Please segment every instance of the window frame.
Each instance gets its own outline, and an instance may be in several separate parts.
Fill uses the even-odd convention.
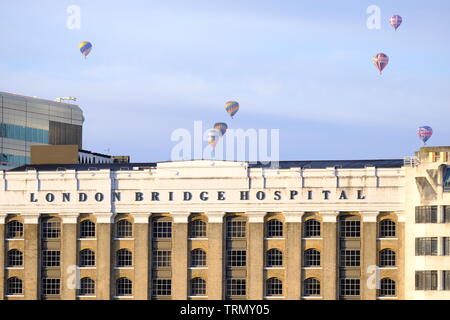
[[[321,294],[321,287],[320,280],[314,277],[306,278],[303,282],[303,295],[306,296],[320,296]]]
[[[79,263],[80,267],[95,267],[96,265],[96,256],[95,251],[89,248],[85,248],[85,249],[80,250],[79,257]]]
[[[284,225],[282,221],[276,218],[275,218],[268,220],[266,223],[266,238],[283,238],[284,234]]]
[[[283,296],[283,284],[282,280],[276,277],[272,277],[266,280],[266,296],[272,296],[270,297],[279,296]]]
[[[266,251],[266,266],[270,268],[275,267],[282,267],[283,265],[283,253],[280,249],[276,248],[272,248]]]
[[[397,235],[396,224],[394,220],[387,218],[388,219],[384,219],[379,222],[379,237],[382,238],[395,238]]]
[[[15,219],[15,220],[8,221],[6,225],[6,239],[23,239],[24,237],[24,227],[23,223]]]
[[[96,294],[96,285],[95,280],[89,277],[84,277],[80,279],[80,287],[77,294],[80,296],[95,296]]]
[[[79,237],[82,239],[91,239],[96,237],[96,223],[89,219],[87,219],[80,222],[80,232]]]
[[[304,223],[303,230],[304,234],[303,237],[306,238],[320,238],[321,236],[321,223],[318,219],[314,218],[313,218],[306,220]]]
[[[200,248],[194,248],[196,249],[192,249],[190,253],[190,266],[195,268],[196,267],[205,267],[207,266],[206,255],[207,255],[206,251]]]
[[[192,238],[207,238],[207,223],[201,219],[190,220],[189,231],[189,237]]]
[[[133,281],[126,277],[121,277],[117,279],[116,280],[116,296],[121,297],[132,296],[133,294]]]
[[[397,258],[396,251],[390,248],[385,248],[379,251],[379,267],[396,267]]]
[[[6,282],[6,295],[9,296],[19,296],[24,294],[23,287],[23,280],[16,276],[11,276],[13,277],[8,278]]]
[[[22,251],[18,249],[14,248],[15,249],[11,249],[7,252],[6,261],[6,266],[9,268],[19,267],[23,267],[24,265],[24,256]],[[12,254],[16,253],[18,255],[17,256]],[[17,263],[10,263],[12,262],[19,262]]]
[[[122,248],[116,251],[116,267],[120,268],[127,267],[132,267],[133,265],[133,252],[127,248]]]
[[[190,280],[190,295],[193,296],[206,296],[206,282],[203,278],[199,277],[195,277]]]

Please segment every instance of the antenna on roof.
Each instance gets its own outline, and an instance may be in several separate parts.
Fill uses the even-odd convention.
[[[77,98],[75,97],[59,97],[55,99],[56,102],[71,101],[77,101]]]

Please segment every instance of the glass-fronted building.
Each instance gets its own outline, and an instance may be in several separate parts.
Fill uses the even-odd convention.
[[[83,113],[80,107],[76,105],[37,98],[2,92],[0,92],[0,116],[1,120],[0,131],[0,169],[8,169],[26,164],[30,164],[30,149],[31,145],[64,145],[68,144],[77,145],[82,149],[82,125],[84,120]]]

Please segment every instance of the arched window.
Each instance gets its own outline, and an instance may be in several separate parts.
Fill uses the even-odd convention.
[[[191,251],[191,267],[201,267],[206,266],[206,253],[204,250],[200,249],[195,249]]]
[[[396,237],[396,226],[395,222],[389,219],[383,219],[379,224],[379,234],[380,238]]]
[[[11,249],[13,250],[9,250],[7,256],[7,266],[10,267],[18,267],[23,266],[23,253],[20,251],[16,249]]]
[[[305,267],[309,267],[320,266],[321,261],[320,256],[320,252],[317,250],[313,248],[311,249],[309,249],[304,252],[304,265]]]
[[[22,295],[23,293],[23,284],[22,280],[16,277],[12,277],[7,280],[7,295]]]
[[[119,220],[116,224],[116,237],[119,238],[131,238],[132,236],[132,223],[125,219],[121,220]]]
[[[190,222],[190,237],[193,238],[205,238],[207,237],[206,230],[206,224],[204,221],[200,220],[194,220]]]
[[[283,289],[282,282],[280,279],[276,278],[269,278],[266,282],[266,292],[267,296],[281,296],[283,293]]]
[[[80,267],[88,267],[95,266],[95,252],[89,249],[84,249],[80,251]]]
[[[127,278],[123,277],[116,280],[116,292],[117,296],[125,296],[132,295],[132,281]]]
[[[283,264],[283,255],[281,250],[274,248],[267,251],[266,263],[267,267],[273,267],[282,266]]]
[[[304,296],[319,296],[320,294],[320,282],[318,279],[314,278],[309,278],[304,280],[304,289],[303,287],[304,292]]]
[[[117,251],[117,267],[125,267],[132,266],[132,252],[126,249],[121,249]]]
[[[395,266],[396,264],[396,252],[391,249],[387,248],[380,251],[379,258],[380,267],[384,267]]]
[[[308,219],[304,224],[304,237],[307,238],[316,237],[320,237],[321,233],[321,230],[320,223],[318,220],[314,219]]]
[[[382,278],[380,284],[380,296],[396,296],[396,285],[395,281],[389,278]]]
[[[192,279],[191,280],[191,296],[202,296],[206,295],[206,282],[204,279],[197,277]]]
[[[283,237],[283,224],[280,220],[274,219],[267,221],[267,236],[268,238],[279,237]]]
[[[96,230],[96,228],[95,223],[90,220],[85,220],[80,223],[80,238],[95,238]]]
[[[80,296],[89,295],[95,295],[95,281],[88,277],[85,277],[80,279],[80,287],[78,293]]]
[[[6,238],[8,239],[23,238],[23,224],[20,222],[16,220],[14,220],[7,223],[7,227]]]

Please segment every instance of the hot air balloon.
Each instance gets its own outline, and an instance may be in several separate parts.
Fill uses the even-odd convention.
[[[375,55],[373,59],[373,62],[381,74],[383,70],[387,65],[389,61],[389,57],[385,54],[383,53],[379,53]]]
[[[432,136],[433,132],[432,128],[428,126],[422,126],[418,128],[417,134],[423,142],[425,146],[427,140]]]
[[[83,56],[87,57],[87,55],[91,52],[92,48],[92,44],[90,42],[86,41],[79,43],[79,48]]]
[[[398,15],[395,15],[390,18],[390,23],[394,28],[396,31],[397,29],[401,24],[402,22],[402,17]]]
[[[233,118],[234,115],[238,112],[239,108],[239,103],[235,101],[229,101],[225,103],[225,108],[228,114]]]
[[[219,123],[215,123],[214,125],[214,129],[216,129],[220,131],[223,136],[226,132],[228,127],[226,123],[220,122]]]
[[[207,141],[208,139],[208,144],[214,149],[219,140],[221,136],[221,131],[220,131],[217,129],[210,129],[208,132],[208,136]]]

